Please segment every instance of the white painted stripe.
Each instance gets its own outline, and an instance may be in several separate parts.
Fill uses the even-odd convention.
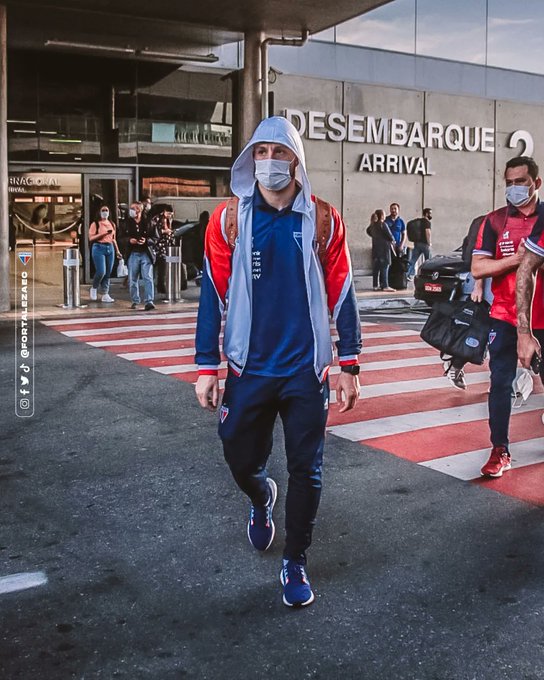
[[[185,373],[194,372],[198,371],[198,365],[194,364],[174,364],[176,365],[165,366],[151,367],[147,367],[151,370],[163,374],[167,375],[177,373]],[[218,368],[223,369],[227,367],[227,362],[222,362]]]
[[[378,338],[389,338],[396,337],[415,336],[419,336],[419,332],[416,330],[399,330],[397,331],[385,331],[371,332],[367,333],[364,337],[373,339]],[[335,337],[338,339],[338,336]]]
[[[487,402],[443,409],[412,413],[362,421],[329,427],[328,431],[340,437],[353,441],[362,441],[378,437],[395,435],[408,432],[412,432],[426,428],[470,422],[488,418],[488,411]],[[544,409],[544,394],[532,395],[522,408],[522,412],[527,412]]]
[[[171,329],[187,329],[196,327],[196,322],[194,323],[168,324],[153,324],[137,326],[121,326],[113,328],[97,328],[85,330],[65,331],[61,331],[62,334],[68,337],[91,337],[97,335],[107,335],[121,333],[128,333],[153,330],[151,331],[162,331],[166,328]]]
[[[192,333],[187,334],[165,335],[152,336],[139,338],[126,338],[97,341],[87,341],[88,344],[94,347],[110,347],[132,345],[143,345],[157,343],[162,343],[176,341],[181,341],[194,340],[196,334]]]
[[[468,481],[480,477],[480,470],[489,457],[491,447],[462,453],[419,463],[420,465],[449,475],[461,480]],[[510,449],[512,460],[512,468],[519,468],[539,463],[544,463],[544,437],[518,442],[511,445]]]
[[[186,349],[174,349],[124,353],[118,355],[121,357],[128,360],[139,360],[163,358],[182,356],[186,356],[194,354],[194,348]],[[367,348],[362,351],[368,354],[374,353],[400,351],[414,349],[424,349],[429,347],[421,341],[417,343],[407,343],[392,345],[386,345]]]
[[[131,352],[118,354],[119,357],[131,361],[162,358],[175,357],[194,356],[195,352],[194,346],[193,347],[185,348],[157,351]]]
[[[442,364],[438,352],[437,354],[428,356],[384,361],[374,361],[371,363],[361,363],[361,372],[379,371],[383,370],[398,369],[434,364]]]
[[[360,396],[362,400],[378,397],[432,390],[437,389],[451,388],[454,391],[446,377],[434,377],[425,379],[370,385],[362,385],[360,391]],[[479,372],[464,375],[466,382],[470,385],[489,382],[489,372]],[[336,402],[336,395],[335,390],[332,390],[330,400],[331,404]]]
[[[378,371],[397,368],[401,368],[434,364],[442,364],[438,355],[389,361],[379,361],[366,364],[361,364],[361,372],[365,372]],[[189,365],[185,364],[175,364],[177,365],[158,367],[150,367],[151,369],[165,374],[189,372],[199,370],[196,364]],[[328,375],[334,375],[340,372],[339,366],[332,366]],[[227,366],[224,361],[222,367]]]
[[[451,386],[447,378],[442,377],[417,380],[370,385],[362,385],[360,389],[360,399],[368,399],[383,396],[424,391],[435,389],[440,389]],[[482,372],[465,374],[465,379],[468,385],[488,383],[489,379],[489,372],[484,371]],[[330,403],[336,403],[336,390],[331,388]],[[328,374],[339,374],[339,368],[337,367],[332,367]],[[219,388],[224,389],[225,379],[219,380]]]
[[[391,352],[416,349],[432,349],[428,344],[421,340],[417,341],[419,342],[407,343],[386,344],[369,347],[363,346],[362,350],[363,354],[370,354],[384,352]]]
[[[93,324],[122,321],[137,321],[147,319],[176,319],[197,318],[197,310],[184,312],[161,314],[151,313],[135,313],[130,315],[108,316],[97,315],[93,317],[83,317],[67,319],[43,320],[40,322],[48,326],[64,326],[86,324]]]
[[[0,594],[4,594],[23,590],[47,584],[48,579],[44,571],[40,571],[38,572],[19,573],[1,577],[0,578]]]

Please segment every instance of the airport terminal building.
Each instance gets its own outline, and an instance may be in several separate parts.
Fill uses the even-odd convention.
[[[248,57],[260,57],[262,113],[288,116],[303,136],[313,191],[338,206],[347,224],[354,269],[369,270],[370,241],[365,232],[372,211],[398,201],[405,221],[420,215],[423,207],[433,207],[434,252],[457,248],[472,218],[504,203],[502,172],[507,158],[525,153],[544,163],[544,64],[538,29],[544,25],[544,10],[537,2],[513,3],[502,0],[461,0],[455,3],[438,3],[427,0],[395,0],[391,2],[339,3],[344,15],[323,18],[320,32],[304,29],[304,18],[284,31],[256,32],[259,44],[252,54],[233,28],[219,35],[201,25],[192,32],[197,50],[187,37],[181,45],[175,22],[138,15],[139,2],[130,16],[116,18],[128,33],[125,39],[98,32],[107,14],[100,2],[74,32],[73,14],[84,4],[64,0],[53,17],[41,3],[7,3],[7,178],[10,242],[57,250],[78,238],[87,261],[86,234],[98,202],[105,201],[116,207],[119,220],[130,201],[145,195],[174,202],[178,219],[197,219],[200,212],[229,194],[229,166],[248,135],[243,123],[248,91],[245,83]]]

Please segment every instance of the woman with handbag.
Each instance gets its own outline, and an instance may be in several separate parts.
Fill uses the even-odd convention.
[[[393,293],[394,289],[389,286],[388,277],[389,268],[391,264],[392,251],[394,248],[395,240],[388,226],[385,221],[385,214],[384,210],[378,209],[371,216],[371,221],[366,231],[372,240],[372,257],[373,279],[373,288],[375,291],[380,290]]]
[[[110,210],[108,205],[104,204],[100,206],[97,219],[89,226],[89,241],[91,245],[91,255],[95,269],[95,273],[90,291],[90,299],[96,302],[99,288],[102,292],[101,302],[113,303],[114,299],[109,295],[110,279],[116,256],[120,261],[122,256],[116,241],[116,225],[110,219]]]

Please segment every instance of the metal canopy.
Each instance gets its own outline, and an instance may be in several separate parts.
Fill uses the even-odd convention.
[[[210,52],[216,46],[241,40],[246,31],[264,31],[269,37],[299,37],[304,30],[316,33],[387,3],[393,0],[230,0],[224,3],[213,0],[89,0],[1,0],[8,6],[8,46],[14,48],[43,49],[47,41],[93,44],[116,47],[132,46],[138,49],[187,51],[185,47],[200,53]]]

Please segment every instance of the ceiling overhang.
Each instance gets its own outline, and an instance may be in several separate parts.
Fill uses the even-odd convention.
[[[314,34],[392,1],[388,0],[294,0],[231,0],[227,3],[219,3],[215,0],[199,0],[195,2],[181,2],[174,0],[48,0],[2,0],[8,7],[8,47],[13,48],[70,51],[70,44],[89,45],[88,51],[92,53],[93,45],[108,48],[119,57],[126,49],[126,56],[137,56],[148,51],[179,52],[205,56],[212,52],[214,47],[242,40],[245,33],[252,31],[262,31],[269,37],[299,38],[304,31]]]

